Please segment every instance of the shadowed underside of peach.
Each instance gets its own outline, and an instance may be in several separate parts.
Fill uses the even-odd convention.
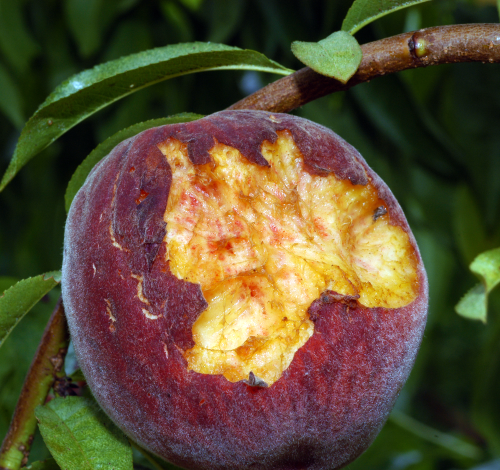
[[[275,143],[264,141],[260,151],[270,166],[260,166],[250,162],[235,148],[217,143],[209,151],[211,162],[199,166],[193,165],[188,156],[187,146],[172,138],[158,146],[167,159],[172,171],[172,183],[164,219],[167,225],[166,252],[172,273],[179,278],[200,285],[208,306],[193,325],[194,347],[184,353],[189,369],[206,374],[221,374],[232,382],[249,379],[251,373],[263,384],[272,385],[290,364],[295,353],[314,333],[314,325],[307,313],[309,307],[325,290],[351,297],[366,307],[400,308],[413,301],[418,293],[416,258],[407,234],[399,227],[390,224],[387,209],[372,184],[354,185],[349,181],[338,180],[332,173],[326,176],[313,175],[304,168],[304,160],[289,131],[281,131]]]

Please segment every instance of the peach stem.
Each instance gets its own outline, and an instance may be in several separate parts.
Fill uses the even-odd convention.
[[[435,27],[402,34],[365,44],[362,47],[363,59],[356,73],[345,85],[335,79],[320,75],[308,68],[303,68],[292,74],[274,82],[229,107],[229,109],[254,109],[275,112],[288,112],[316,99],[338,91],[344,91],[354,86],[384,75],[418,67],[461,62],[479,62],[500,63],[500,24],[466,24]]]
[[[45,329],[39,346],[25,380],[8,432],[0,450],[0,470],[17,470],[22,466],[26,465],[36,427],[35,408],[44,403],[50,390],[63,367],[69,341],[69,334],[67,328],[62,299],[60,298]]]

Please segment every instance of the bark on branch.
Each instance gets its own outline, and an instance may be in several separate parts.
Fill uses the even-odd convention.
[[[354,86],[384,75],[412,68],[451,63],[466,62],[477,62],[500,63],[500,24],[464,24],[429,28],[414,32],[406,33],[362,45],[363,59],[356,73],[345,85],[334,79],[320,75],[308,68],[304,68],[290,75],[276,81],[231,106],[229,109],[255,109],[276,112],[288,112],[309,102],[334,92],[346,90]]]

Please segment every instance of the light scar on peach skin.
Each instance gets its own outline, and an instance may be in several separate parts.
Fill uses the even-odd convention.
[[[130,277],[137,281],[137,293],[136,295],[142,303],[149,306],[150,304],[148,300],[144,295],[142,286],[143,284],[143,277],[137,274],[131,273]],[[129,250],[121,246],[116,239],[113,228],[112,221],[109,226],[109,234],[112,245],[122,251],[129,251]],[[106,306],[106,312],[111,320],[110,329],[111,331],[115,331],[114,323],[116,322],[116,318],[111,313],[111,308],[109,300],[105,298]],[[162,317],[162,313],[157,315],[150,313],[149,309],[143,308],[141,310],[145,317],[151,320],[156,320]],[[114,182],[111,206],[113,206],[116,198],[117,182],[119,174],[117,175]],[[141,197],[135,202],[138,204],[146,197],[141,190]],[[96,270],[95,265],[93,265],[94,275]]]
[[[289,131],[279,131],[276,143],[262,142],[261,153],[271,166],[265,167],[249,162],[237,149],[218,143],[209,151],[212,161],[204,165],[193,165],[189,159],[186,145],[172,138],[158,145],[172,169],[172,181],[164,220],[167,224],[166,257],[171,271],[177,278],[199,284],[208,306],[194,323],[192,330],[195,347],[183,352],[189,369],[202,374],[222,374],[228,381],[235,382],[255,377],[269,385],[277,381],[290,364],[295,354],[314,333],[314,323],[309,319],[308,308],[326,290],[357,297],[360,304],[367,307],[397,308],[407,305],[417,297],[418,291],[416,255],[407,235],[400,227],[391,225],[387,209],[371,183],[364,186],[337,179],[334,174],[315,176],[305,170],[303,158]]]
[[[142,286],[143,284],[143,276],[131,273],[131,277],[137,281],[137,293],[136,295],[141,302],[149,307],[150,303],[149,301],[144,295]],[[160,314],[156,315],[151,313],[147,308],[141,308],[142,312],[148,319],[152,320],[156,320],[164,315]]]
[[[112,223],[113,222],[110,222],[109,229],[109,233],[112,244],[114,246],[122,251],[128,251],[120,245],[116,239],[113,228]],[[111,202],[111,206],[113,206],[116,198],[117,183],[118,177],[120,175],[117,175],[114,182],[112,198]],[[100,219],[102,218],[102,214],[101,213]]]
[[[106,312],[110,320],[110,324],[109,328],[111,332],[114,332],[115,331],[115,327],[116,317],[113,315],[111,307],[111,302],[109,299],[105,299],[106,307]]]

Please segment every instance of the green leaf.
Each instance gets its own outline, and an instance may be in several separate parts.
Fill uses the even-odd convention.
[[[348,12],[343,22],[341,29],[353,35],[363,27],[377,19],[395,11],[411,6],[428,1],[430,0],[355,0]]]
[[[6,185],[28,161],[70,129],[89,116],[110,104],[145,87],[179,75],[211,70],[253,70],[287,75],[292,72],[257,52],[218,44],[202,43],[185,43],[149,50],[100,65],[75,75],[56,88],[31,118],[23,129],[10,164],[0,184],[0,192]]]
[[[458,314],[469,319],[481,320],[486,324],[487,316],[487,296],[500,282],[500,248],[496,248],[482,253],[476,257],[470,265],[470,270],[479,277],[482,282],[468,291],[455,308]]]
[[[500,283],[500,248],[496,248],[482,253],[476,257],[470,266],[471,271],[477,275],[483,282],[486,288],[487,293],[490,293],[493,288]]]
[[[85,181],[92,168],[103,158],[109,154],[119,143],[126,139],[136,135],[143,131],[151,128],[169,124],[192,121],[204,117],[202,115],[191,113],[182,113],[168,117],[161,118],[138,123],[116,133],[97,146],[86,158],[77,169],[73,175],[68,185],[65,195],[65,201],[66,211],[68,212],[74,197]]]
[[[362,53],[361,48],[355,38],[343,31],[338,31],[317,43],[303,42],[297,41],[293,42],[291,48],[294,55],[303,63],[318,73],[330,77],[334,78],[345,84],[357,70],[362,59]]]
[[[58,270],[19,281],[14,285],[5,291],[0,298],[0,348],[10,333],[24,316],[40,300],[60,282],[61,273]]]
[[[14,80],[10,76],[6,69],[0,63],[0,90],[3,90],[0,94],[0,110],[7,116],[14,126],[21,128],[24,122],[22,107],[22,99],[18,88]]]
[[[475,320],[479,320],[486,324],[487,316],[487,296],[485,287],[483,284],[479,283],[469,290],[462,298],[456,306],[455,309],[458,314],[468,319]]]
[[[39,429],[46,444],[60,467],[66,470],[132,470],[132,451],[127,439],[92,400],[81,397],[55,398],[46,405],[37,407],[35,414],[39,423]]]

